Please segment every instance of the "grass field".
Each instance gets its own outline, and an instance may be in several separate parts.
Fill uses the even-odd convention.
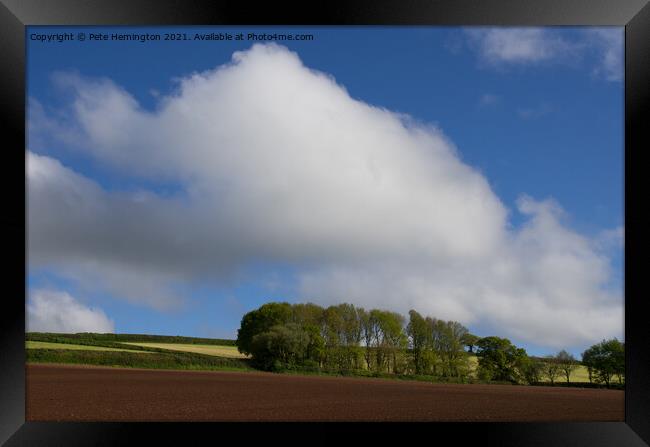
[[[133,349],[124,348],[124,349],[108,347],[84,345],[80,345],[64,343],[58,343],[35,341],[28,341],[26,343],[26,349],[52,349],[75,350],[98,351],[115,351],[132,352],[147,353],[149,352]]]
[[[220,357],[235,358],[246,358],[248,357],[240,353],[235,346],[226,346],[210,345],[192,344],[170,343],[159,343],[137,342],[122,343],[125,344],[146,347],[172,350],[185,352],[189,352]]]
[[[84,333],[75,334],[43,333],[26,333],[27,363],[50,363],[73,364],[136,368],[198,370],[231,370],[243,371],[251,369],[248,359],[238,353],[232,340],[205,339],[175,336],[158,336],[131,334],[106,334]]]
[[[589,382],[589,377],[587,368],[581,365],[574,371],[570,373],[570,382],[577,382],[575,383],[584,382]],[[554,381],[559,382],[566,382],[566,377],[563,373]],[[547,378],[544,380],[550,382]]]
[[[90,365],[133,368],[163,369],[202,370],[249,370],[248,359],[218,357],[186,352],[140,352],[133,350],[89,350],[53,349],[41,348],[39,349],[26,349],[27,363],[48,363]]]

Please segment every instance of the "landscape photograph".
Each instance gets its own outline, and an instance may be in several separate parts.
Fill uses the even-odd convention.
[[[26,421],[511,422],[625,421],[624,255],[624,27],[179,27],[27,26],[26,259]]]

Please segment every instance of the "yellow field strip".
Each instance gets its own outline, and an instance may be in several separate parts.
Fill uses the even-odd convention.
[[[96,346],[82,345],[61,343],[57,343],[36,341],[26,341],[26,349],[58,349],[77,350],[100,351],[119,351],[128,352],[149,353],[151,352],[146,351],[127,349],[116,348]]]
[[[129,342],[124,344],[135,346],[151,347],[156,348],[195,353],[221,357],[238,358],[246,358],[248,357],[240,353],[235,346],[204,345],[198,344],[161,343],[137,342]]]

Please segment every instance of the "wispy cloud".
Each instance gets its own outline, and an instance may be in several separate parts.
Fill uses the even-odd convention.
[[[552,112],[553,108],[548,102],[544,102],[535,107],[521,108],[517,109],[517,115],[521,118],[527,120],[540,118]]]
[[[575,45],[549,31],[542,28],[471,28],[464,30],[472,47],[476,50],[483,61],[491,65],[512,64],[531,64],[544,62],[565,57],[575,50]]]
[[[570,65],[583,64],[585,60],[594,60],[592,71],[597,77],[610,81],[621,81],[624,72],[623,59],[623,29],[619,27],[595,27],[584,31],[567,34],[553,28],[522,28],[492,27],[490,28],[467,28],[463,31],[468,45],[477,55],[481,63],[491,68],[504,69],[519,66],[537,66],[545,64],[558,63]],[[457,42],[453,52],[458,53],[461,47]],[[593,58],[586,58],[587,54]]]
[[[595,75],[610,81],[622,81],[624,73],[624,62],[623,58],[624,48],[624,32],[622,28],[599,28],[587,30],[584,33],[586,41],[590,43],[600,62],[593,70]]]
[[[594,242],[598,248],[603,250],[622,249],[625,244],[625,230],[623,226],[618,226],[618,227],[601,231],[596,237]]]
[[[497,95],[487,93],[482,95],[479,99],[478,105],[482,108],[496,105],[501,102],[501,97]]]

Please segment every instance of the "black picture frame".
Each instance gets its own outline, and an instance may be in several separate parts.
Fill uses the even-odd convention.
[[[647,0],[397,0],[311,1],[292,5],[273,2],[216,2],[208,0],[56,0],[0,0],[0,102],[3,114],[4,139],[2,189],[9,200],[1,219],[7,250],[3,285],[8,285],[0,318],[2,333],[0,340],[0,441],[10,445],[120,445],[157,443],[183,445],[201,436],[213,443],[220,441],[230,442],[227,436],[300,443],[343,439],[355,442],[350,436],[369,441],[421,436],[435,443],[449,436],[458,444],[517,446],[563,445],[572,446],[640,446],[650,444],[650,348],[650,326],[644,313],[640,266],[634,260],[647,246],[641,227],[639,193],[641,177],[639,155],[649,148],[648,123],[643,116],[650,102],[650,7]],[[626,248],[625,253],[625,326],[626,362],[625,422],[599,423],[442,423],[418,424],[315,424],[125,423],[42,423],[25,421],[25,308],[26,278],[25,135],[25,25],[187,25],[203,25],[473,25],[545,26],[552,25],[625,25],[625,203]]]

